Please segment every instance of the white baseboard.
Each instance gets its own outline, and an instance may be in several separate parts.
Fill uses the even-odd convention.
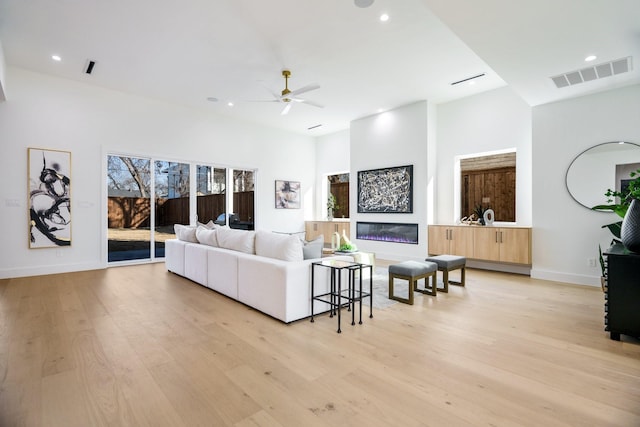
[[[102,269],[107,268],[103,263],[85,263],[81,264],[61,264],[41,266],[25,268],[4,269],[0,270],[0,279],[16,278],[23,277],[35,276],[83,271]]]
[[[588,286],[601,287],[600,276],[592,276],[573,274],[537,269],[533,268],[531,272],[531,277],[537,279],[553,281]]]

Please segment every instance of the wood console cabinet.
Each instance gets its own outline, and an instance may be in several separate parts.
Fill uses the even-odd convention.
[[[464,256],[468,258],[479,260],[531,265],[531,228],[525,227],[493,227],[458,225],[430,225],[428,229],[428,251],[429,255],[447,254]]]
[[[640,286],[638,277],[640,276],[640,254],[631,253],[618,243],[605,251],[606,261],[605,314],[605,330],[610,332],[610,339],[619,340],[621,334],[637,337],[640,337]]]
[[[475,232],[474,251],[476,258],[492,261],[525,264],[531,264],[531,252],[530,248],[531,232],[530,228],[494,227],[478,227]]]
[[[330,245],[332,233],[338,232],[341,236],[344,229],[347,236],[350,236],[350,222],[346,221],[305,221],[305,240],[312,240],[323,234],[325,246]]]
[[[473,241],[474,243],[472,227],[467,226],[463,227],[455,226],[444,226],[434,225],[428,227],[428,244],[429,254],[433,255],[442,254],[446,254],[462,256],[473,258]]]

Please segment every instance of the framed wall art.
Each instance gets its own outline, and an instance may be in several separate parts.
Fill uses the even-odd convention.
[[[413,213],[413,165],[393,167],[363,171],[359,171],[357,184],[358,188],[358,199],[357,208],[359,213]]]
[[[71,198],[70,194],[71,172],[71,153],[67,151],[52,150],[35,148],[28,148],[28,174],[29,248],[42,248],[66,246],[71,246]]]
[[[300,201],[301,197],[300,192],[301,186],[300,182],[295,181],[277,180],[275,182],[275,205],[276,209],[298,209],[301,205]]]

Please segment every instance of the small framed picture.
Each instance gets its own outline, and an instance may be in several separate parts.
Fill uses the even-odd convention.
[[[276,209],[299,209],[301,205],[300,201],[301,197],[300,193],[301,187],[300,182],[283,180],[275,180],[275,205]]]

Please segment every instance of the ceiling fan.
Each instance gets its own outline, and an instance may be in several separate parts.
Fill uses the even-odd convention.
[[[316,84],[308,85],[292,91],[288,87],[288,80],[291,75],[290,70],[282,70],[282,75],[285,80],[285,88],[278,94],[268,89],[275,99],[268,101],[257,101],[260,102],[277,102],[286,104],[280,114],[287,115],[294,103],[303,103],[320,108],[324,108],[324,106],[316,102],[301,98],[298,97],[298,95],[320,88],[320,86]]]

